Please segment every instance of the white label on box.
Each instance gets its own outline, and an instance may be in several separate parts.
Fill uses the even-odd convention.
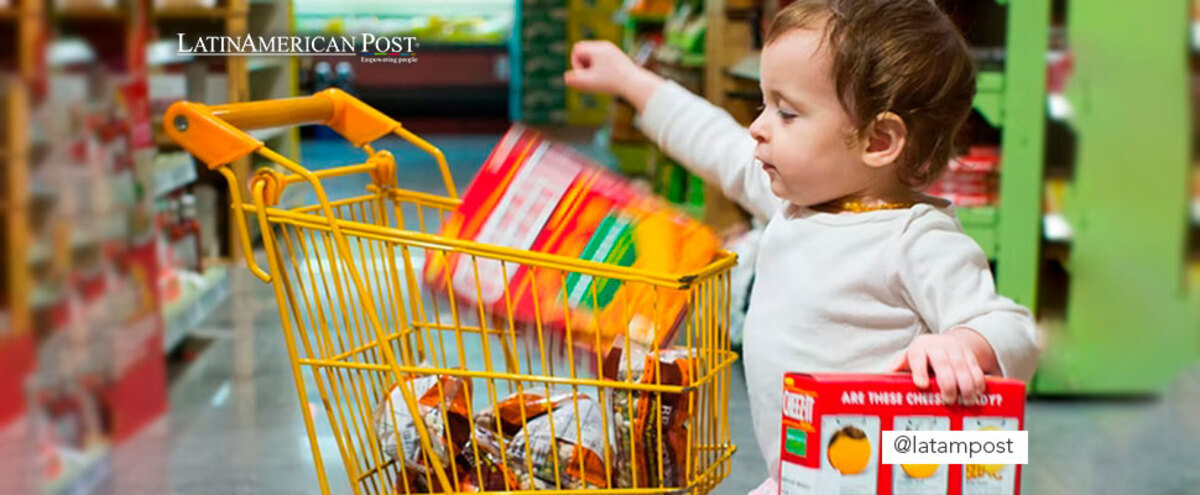
[[[522,167],[505,190],[501,199],[489,215],[476,238],[476,242],[526,250],[530,249],[558,204],[581,170],[580,164],[567,161],[551,160],[548,143],[542,143]],[[479,283],[479,295],[485,304],[494,304],[503,296],[506,282],[500,261],[492,259],[477,259],[478,280],[470,256],[462,256],[452,277],[456,293],[472,299],[476,297],[475,282]],[[514,263],[507,266],[507,276],[510,281],[517,267]]]
[[[780,495],[808,495],[816,493],[816,484],[819,470],[793,463],[784,461],[781,463],[780,476],[781,481],[780,490]]]

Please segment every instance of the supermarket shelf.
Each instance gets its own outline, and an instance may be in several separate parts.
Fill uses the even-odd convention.
[[[1047,107],[1051,119],[1055,121],[1069,123],[1074,117],[1074,109],[1070,102],[1064,95],[1052,93],[1047,96]]]
[[[1193,51],[1200,52],[1200,21],[1194,21],[1191,25],[1191,46]]]
[[[1060,213],[1047,213],[1043,215],[1043,236],[1047,241],[1064,243],[1070,241],[1073,237],[1073,230],[1064,215]]]
[[[124,9],[112,7],[92,6],[73,6],[54,10],[54,16],[60,19],[66,20],[89,21],[100,21],[123,22],[128,18],[128,11]]]
[[[163,153],[158,155],[155,160],[154,189],[154,196],[158,197],[185,186],[194,182],[198,179],[195,162],[191,155],[185,152],[177,152],[175,153]]]
[[[44,493],[57,494],[93,493],[103,486],[113,473],[112,462],[112,452],[107,444],[98,444],[87,451],[83,452],[77,452],[64,459],[64,468],[59,478],[49,482]]]
[[[154,139],[157,147],[173,148],[177,149],[181,147],[171,139],[161,130],[161,126],[157,125],[156,124],[154,132]]]
[[[290,65],[290,59],[286,57],[251,57],[247,64],[248,70],[252,72],[263,70],[278,69],[287,69]]]
[[[184,338],[194,330],[219,306],[228,298],[230,291],[227,268],[223,266],[211,266],[206,271],[199,286],[194,287],[187,285],[177,300],[166,305],[164,309],[165,332],[164,341],[164,350],[169,351],[182,342]]]
[[[147,47],[147,64],[153,67],[185,63],[194,61],[194,56],[190,54],[183,54],[177,53],[177,45],[175,40],[165,39],[151,42]]]
[[[998,244],[997,223],[997,208],[993,206],[985,207],[971,207],[957,208],[956,213],[965,233],[978,243],[989,259],[994,259]]]
[[[706,61],[706,54],[686,53],[679,49],[668,45],[662,45],[656,52],[654,56],[655,61],[663,64],[675,66],[687,69],[695,69],[704,68]]]
[[[230,12],[228,8],[220,7],[209,8],[203,7],[170,7],[172,8],[157,9],[152,11],[152,16],[158,19],[172,20],[183,19],[220,19],[226,17]]]
[[[758,52],[752,52],[747,54],[726,70],[726,74],[731,76],[753,81],[760,81],[760,72],[761,54]]]
[[[1002,127],[1004,119],[1003,110],[1004,86],[1004,77],[1002,73],[997,71],[983,71],[978,74],[977,81],[977,90],[973,105],[993,127]]]
[[[630,21],[641,24],[661,24],[666,22],[667,18],[667,14],[649,14],[629,13],[627,18]]]

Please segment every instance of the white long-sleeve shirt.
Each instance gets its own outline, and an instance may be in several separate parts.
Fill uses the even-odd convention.
[[[963,232],[951,208],[940,209],[923,203],[909,208],[850,214],[824,213],[786,203],[771,192],[768,177],[753,156],[755,139],[724,111],[670,81],[654,92],[641,115],[640,127],[660,148],[756,216],[767,221],[756,262],[756,277],[745,322],[743,356],[755,435],[772,477],[778,480],[781,412],[782,379],[784,372],[889,372],[888,367],[918,335],[966,326],[981,334],[994,349],[1003,376],[1029,381],[1035,369],[1037,354],[1035,327],[1030,311],[997,294],[986,256],[978,245]]]

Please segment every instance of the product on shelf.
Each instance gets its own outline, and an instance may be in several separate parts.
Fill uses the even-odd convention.
[[[996,205],[999,196],[998,177],[1001,160],[998,146],[972,146],[965,155],[953,158],[950,162],[944,175],[935,182],[926,190],[928,194],[941,197],[949,200],[959,207],[977,207]]]
[[[537,133],[517,125],[504,136],[468,189],[460,205],[443,225],[443,236],[662,273],[683,274],[702,268],[715,256],[719,242],[710,229],[648,195],[564,145],[549,141]],[[428,255],[424,276],[434,288],[471,304],[480,303],[499,317],[571,330],[577,344],[608,346],[613,338],[626,333],[643,344],[668,346],[685,313],[687,293],[639,282],[626,282],[587,275],[566,276],[552,268],[537,268],[439,251]]]
[[[987,377],[986,392],[973,403],[945,403],[935,382],[926,390],[918,389],[909,374],[815,374],[787,373],[784,378],[780,448],[780,493],[794,493],[794,488],[805,487],[816,494],[833,490],[838,493],[876,493],[883,495],[948,494],[1014,494],[1019,486],[1020,469],[1015,465],[977,465],[881,464],[882,431],[955,431],[1022,430],[1026,388],[1022,381]]]
[[[628,11],[632,14],[648,16],[664,16],[668,14],[674,6],[675,0],[636,0]]]

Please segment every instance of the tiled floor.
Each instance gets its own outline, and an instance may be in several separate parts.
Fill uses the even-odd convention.
[[[117,461],[119,477],[115,493],[233,494],[316,493],[317,479],[270,286],[260,283],[240,267],[234,267],[233,294],[224,308],[207,321],[201,333],[212,338],[211,344],[177,376],[171,387],[171,410],[168,421],[133,444]],[[1200,373],[1190,373],[1162,400],[1153,402],[1073,401],[1031,401],[1026,419],[1031,441],[1030,464],[1025,468],[1022,494],[1115,493],[1200,494]],[[767,473],[750,431],[746,393],[739,366],[734,377],[729,407],[734,442],[739,446],[732,472],[715,493],[741,494],[758,485]],[[453,163],[480,164],[496,140],[492,138],[432,137]],[[321,443],[333,493],[350,493],[335,441],[326,428],[321,428]],[[440,179],[429,163],[408,152],[399,154],[401,180],[436,185]],[[304,163],[316,167],[356,156],[346,147],[324,143],[306,143]],[[331,192],[336,195],[360,191],[365,179],[346,179]],[[306,407],[312,408],[319,421],[324,419],[318,396],[310,380]],[[469,168],[457,170],[460,189],[470,178]]]

